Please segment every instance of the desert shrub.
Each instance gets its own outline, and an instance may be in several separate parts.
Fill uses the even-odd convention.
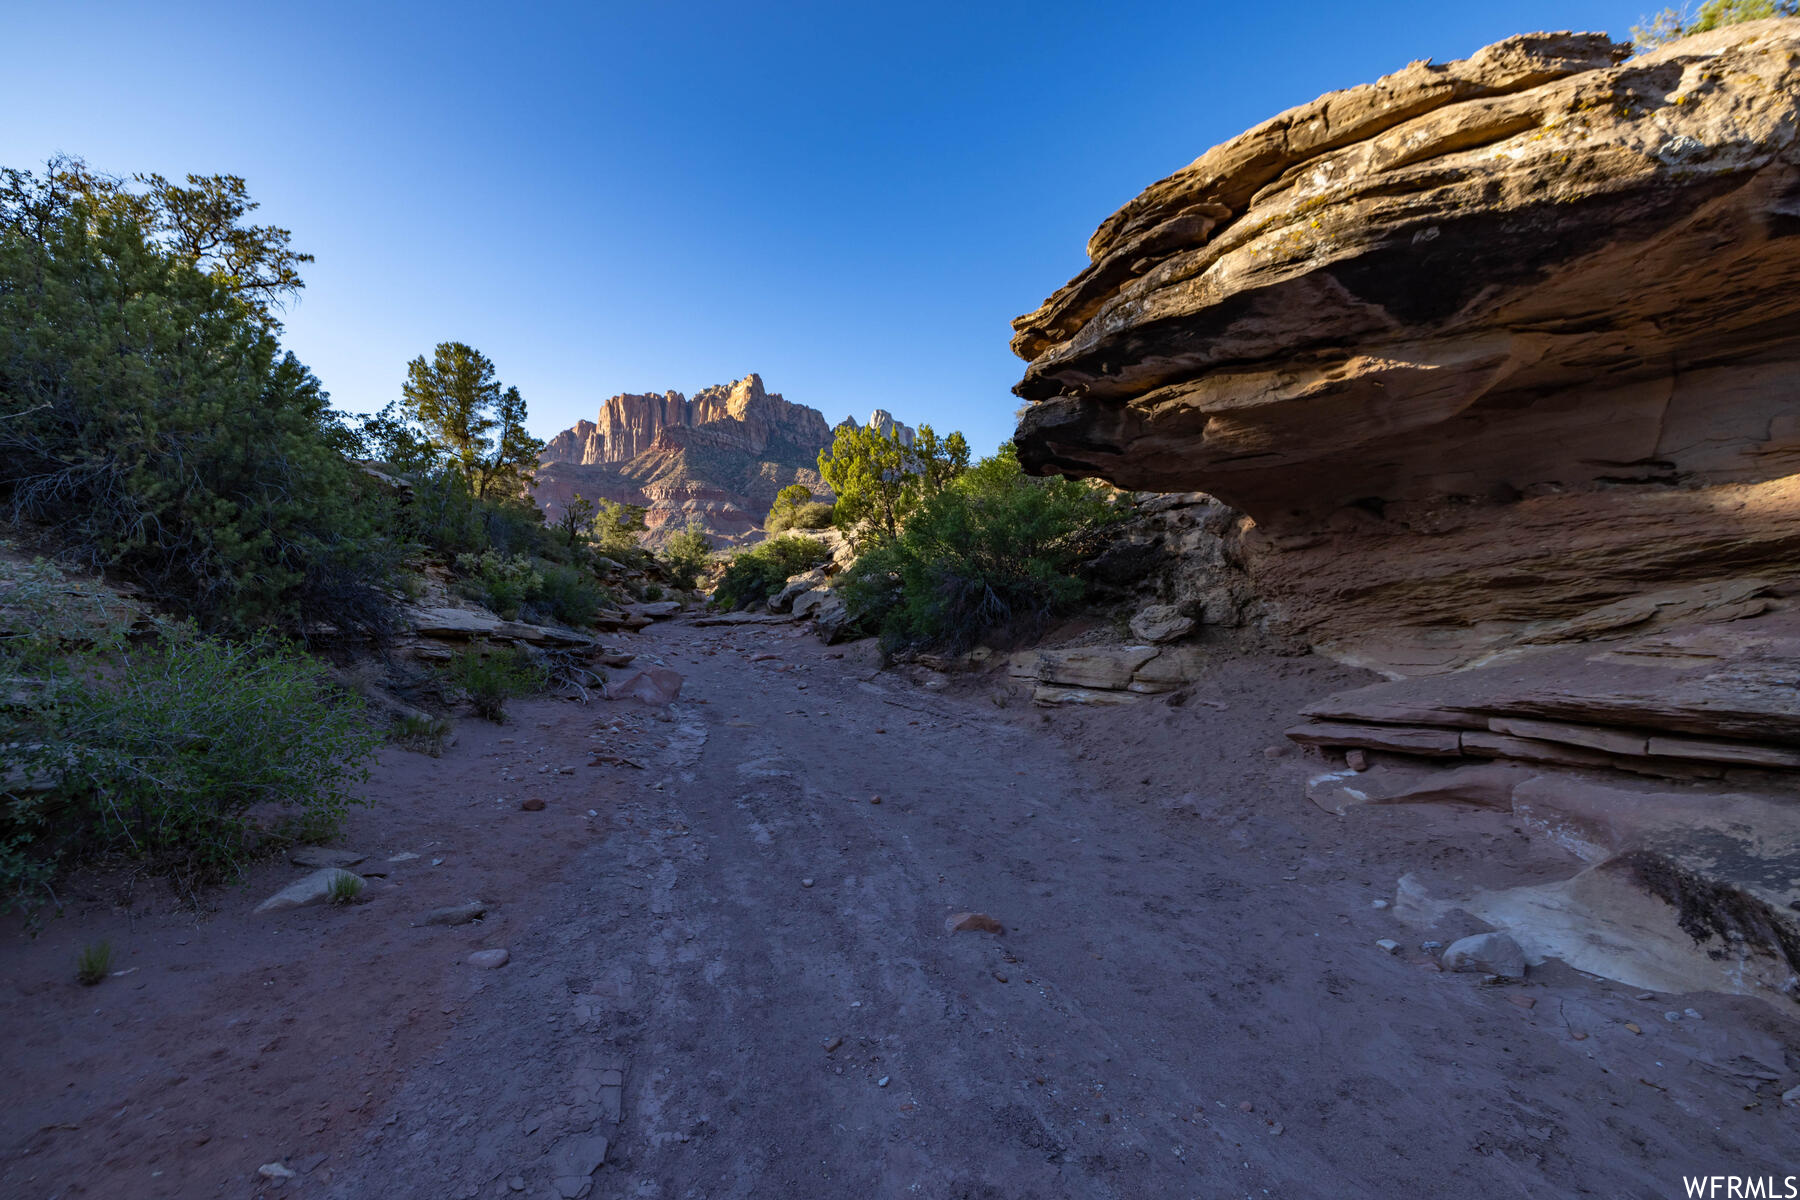
[[[772,534],[791,529],[815,530],[828,528],[833,524],[834,504],[818,501],[809,501],[781,511],[772,511],[766,524],[767,531]]]
[[[185,888],[234,875],[265,843],[326,838],[340,825],[377,737],[330,686],[325,669],[311,658],[262,634],[234,642],[203,635],[191,624],[163,624],[147,642],[126,641],[117,627],[76,629],[41,607],[68,603],[52,572],[42,567],[14,573],[5,592],[6,616],[27,615],[21,632],[0,639],[0,693],[13,697],[0,717],[8,773],[0,789],[0,839],[7,901],[24,904],[61,864],[98,853],[138,857]],[[61,640],[73,630],[81,644]]]
[[[896,536],[862,554],[837,583],[854,619],[865,631],[880,633],[888,646],[932,644],[963,650],[985,634],[1005,628],[1024,630],[1084,599],[1088,586],[1077,569],[1120,515],[1104,492],[1083,481],[1025,476],[1009,445],[960,475],[936,494],[923,499]]]
[[[767,600],[781,590],[790,576],[802,573],[825,562],[830,556],[817,540],[787,534],[775,537],[738,552],[730,558],[714,593],[715,602],[728,609],[741,609]]]
[[[507,620],[517,620],[521,606],[543,586],[543,579],[529,557],[521,554],[508,556],[489,550],[478,555],[468,554],[459,555],[456,561],[457,569],[464,574],[464,585],[470,596]]]
[[[451,559],[467,554],[478,556],[491,552],[503,557],[523,555],[563,559],[568,550],[543,523],[541,511],[529,501],[511,496],[476,498],[460,475],[450,470],[425,471],[413,478],[413,491],[400,520],[400,529],[408,539]]]
[[[458,590],[508,620],[523,618],[538,622],[552,621],[574,626],[589,626],[609,597],[588,571],[580,567],[563,565],[521,555],[503,556],[491,550],[478,555],[460,554],[455,565],[464,575]]]
[[[452,657],[448,671],[449,678],[468,698],[480,716],[496,723],[504,723],[506,700],[535,693],[547,686],[545,673],[526,652],[515,647],[497,647],[478,639],[470,647],[459,651]]]
[[[533,616],[579,627],[590,625],[608,598],[588,572],[579,568],[540,562],[537,568],[539,583],[529,596]]]
[[[112,949],[109,942],[103,940],[85,945],[77,957],[76,979],[83,986],[95,986],[104,980],[110,972],[112,959]]]
[[[711,558],[712,545],[704,530],[696,520],[690,520],[686,528],[670,537],[662,549],[662,564],[674,587],[690,591],[698,586],[699,578]]]
[[[648,602],[659,602],[665,597],[664,589],[658,584],[649,584],[643,588],[643,599]]]
[[[423,714],[403,716],[391,726],[388,735],[390,742],[403,748],[435,758],[441,756],[450,728],[449,721]]]
[[[134,581],[158,602],[192,615],[207,628],[246,630],[271,626],[306,637],[321,631],[380,636],[390,625],[388,589],[401,549],[381,531],[380,504],[340,453],[341,434],[317,379],[279,345],[273,328],[224,274],[208,273],[149,239],[133,215],[55,194],[23,172],[0,175],[0,444],[0,499],[15,515],[47,523],[69,550]]]
[[[360,898],[366,887],[365,880],[350,871],[340,871],[332,877],[329,886],[329,900],[333,905],[344,906],[350,905]]]
[[[1696,11],[1667,7],[1631,27],[1635,51],[1643,52],[1683,37],[1749,21],[1778,17],[1794,17],[1800,10],[1800,4],[1793,0],[1706,0]]]

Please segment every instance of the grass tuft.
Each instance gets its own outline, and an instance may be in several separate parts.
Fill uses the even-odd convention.
[[[103,941],[88,944],[78,955],[76,977],[78,982],[85,986],[93,986],[103,981],[110,973],[112,958],[112,949],[109,942]]]

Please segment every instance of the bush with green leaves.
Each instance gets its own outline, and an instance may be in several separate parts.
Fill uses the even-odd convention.
[[[829,560],[830,555],[817,540],[795,535],[782,535],[737,552],[727,561],[724,572],[714,591],[715,604],[734,610],[765,602],[781,590],[790,576],[803,573]]]
[[[0,598],[7,633],[0,637],[0,739],[7,768],[0,789],[0,873],[9,903],[28,903],[61,865],[95,855],[122,855],[142,860],[186,889],[233,875],[266,845],[328,838],[341,824],[379,737],[329,681],[325,667],[298,650],[260,634],[234,642],[204,635],[190,624],[163,623],[149,639],[126,639],[119,624],[86,619],[59,573],[41,565],[9,571]]]
[[[90,987],[99,984],[110,974],[113,953],[109,941],[102,940],[85,945],[77,957],[76,979],[81,985]]]
[[[246,292],[243,275],[212,269],[152,237],[149,210],[27,172],[0,170],[0,500],[18,517],[43,522],[69,551],[137,583],[157,602],[192,615],[206,627],[242,630],[273,627],[298,635],[382,635],[391,625],[390,588],[402,548],[384,534],[383,498],[340,452],[344,435],[316,378],[279,345],[264,297]]]
[[[465,577],[464,582],[472,597],[506,620],[517,620],[521,606],[542,587],[543,579],[528,556],[521,554],[506,556],[491,550],[476,554],[458,555],[456,567]]]
[[[662,564],[673,587],[684,590],[692,590],[697,587],[701,573],[706,569],[712,554],[712,544],[698,520],[691,519],[685,529],[669,537],[663,546],[661,554]]]
[[[448,668],[448,678],[465,694],[480,716],[495,723],[505,723],[505,707],[507,700],[536,693],[544,689],[548,682],[546,672],[521,648],[495,646],[483,640],[478,640],[454,654]]]
[[[1105,491],[1084,481],[1026,476],[1009,444],[921,501],[895,538],[885,539],[859,557],[835,584],[857,624],[866,632],[879,633],[887,646],[936,645],[962,650],[987,635],[1005,631],[1024,633],[1082,601],[1089,588],[1079,569],[1122,515]]]
[[[765,527],[772,534],[791,529],[817,530],[828,528],[833,524],[835,509],[833,504],[820,501],[808,501],[779,512],[772,512]]]
[[[452,727],[450,721],[423,713],[415,713],[402,716],[391,725],[387,736],[390,742],[403,748],[435,758],[441,756]]]
[[[1793,17],[1800,13],[1800,0],[1706,0],[1697,10],[1665,8],[1632,27],[1635,51],[1643,52],[1685,37],[1749,21],[1778,17]]]
[[[409,540],[450,558],[466,554],[479,556],[490,551],[501,556],[533,555],[562,560],[568,556],[567,546],[544,525],[541,511],[527,499],[510,496],[475,498],[465,481],[452,470],[427,470],[412,476],[413,490],[397,517],[400,532]]]
[[[458,589],[507,620],[524,619],[536,622],[555,622],[578,627],[590,625],[611,596],[601,588],[588,570],[518,554],[506,557],[490,550],[478,555],[460,554],[455,565],[465,575]]]
[[[590,626],[610,597],[588,571],[581,568],[539,561],[537,568],[540,582],[529,598],[526,613],[540,621],[552,621],[574,627]]]

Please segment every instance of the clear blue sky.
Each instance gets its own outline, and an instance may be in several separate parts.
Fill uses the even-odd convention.
[[[0,88],[0,165],[29,166],[66,151],[108,172],[243,174],[267,221],[292,228],[296,246],[317,255],[285,339],[346,409],[368,411],[397,396],[407,360],[445,339],[470,341],[526,394],[535,432],[549,436],[618,391],[693,390],[758,370],[771,388],[837,418],[883,406],[909,422],[964,429],[981,452],[1009,435],[1020,364],[1008,353],[1009,323],[1082,267],[1086,237],[1117,205],[1215,143],[1282,109],[1425,58],[1453,59],[1515,32],[1538,29],[1626,30],[1652,3],[977,3],[492,3],[102,4],[63,0],[0,0],[8,51]]]

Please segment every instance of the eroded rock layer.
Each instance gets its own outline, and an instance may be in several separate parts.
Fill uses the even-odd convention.
[[[1109,217],[1089,244],[1092,265],[1016,326],[1015,350],[1031,361],[1017,392],[1031,401],[1016,438],[1030,470],[1102,477],[1127,488],[1208,491],[1256,520],[1249,559],[1273,613],[1317,645],[1396,675],[1455,668],[1518,645],[1565,640],[1590,620],[1627,625],[1648,596],[1678,593],[1677,609],[1779,602],[1800,571],[1800,20],[1771,20],[1693,37],[1632,60],[1601,34],[1535,34],[1506,40],[1456,64],[1424,64],[1299,107],[1215,148]]]

